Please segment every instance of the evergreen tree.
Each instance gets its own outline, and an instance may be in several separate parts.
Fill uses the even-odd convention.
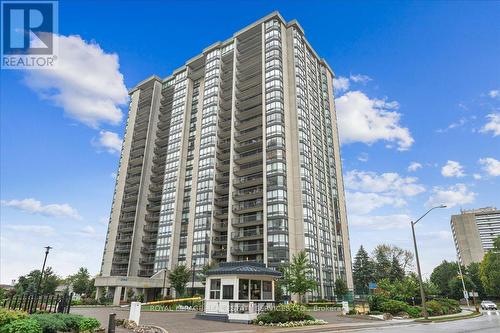
[[[335,292],[335,296],[343,300],[343,298],[348,292],[348,288],[346,283],[343,279],[339,278],[335,280],[334,290]]]
[[[294,255],[290,264],[285,270],[284,281],[288,286],[289,291],[299,295],[299,301],[301,301],[303,295],[310,291],[314,290],[317,286],[317,281],[313,276],[311,266],[308,259],[306,251],[302,251]]]
[[[405,276],[405,273],[403,268],[398,260],[395,255],[393,255],[389,275],[389,279],[391,282],[403,280]]]
[[[382,280],[383,279],[388,279],[390,278],[391,268],[391,260],[388,252],[380,250],[379,246],[374,250],[375,270],[374,275],[375,279],[377,282]]]
[[[368,285],[370,282],[374,282],[373,269],[373,264],[363,246],[361,246],[356,255],[353,266],[353,274],[354,286],[356,293],[361,294],[368,294]]]

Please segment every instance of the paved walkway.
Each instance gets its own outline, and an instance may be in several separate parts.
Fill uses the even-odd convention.
[[[292,329],[286,328],[279,329],[268,327],[262,327],[254,325],[221,322],[197,319],[195,317],[195,312],[141,312],[141,324],[151,324],[164,328],[170,333],[197,333],[201,332],[210,333],[220,332],[233,333],[260,333],[283,332],[292,331]],[[367,328],[403,324],[405,321],[394,321],[388,322],[348,316],[340,316],[340,311],[319,311],[309,313],[316,318],[326,320],[330,324],[324,325],[312,326],[301,328],[294,328],[292,332],[297,333],[303,332],[308,333],[331,331],[337,331],[355,328]],[[93,308],[73,307],[70,312],[74,313],[94,317],[100,321],[103,327],[107,327],[108,318],[110,313],[116,313],[118,318],[127,319],[129,312],[128,308],[110,307]],[[125,331],[117,331],[121,333]]]

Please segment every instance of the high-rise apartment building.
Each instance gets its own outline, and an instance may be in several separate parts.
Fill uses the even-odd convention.
[[[155,76],[145,80],[130,91],[131,100],[102,264],[101,275],[96,281],[97,286],[104,287],[115,295],[115,301],[125,298],[129,288],[150,298],[169,283],[162,278],[165,273],[181,263],[199,272],[207,263],[248,260],[263,262],[274,268],[289,261],[296,252],[306,250],[319,286],[310,296],[326,298],[333,296],[335,279],[344,279],[352,289],[351,260],[333,89],[334,74],[326,62],[318,56],[304,36],[304,32],[296,20],[286,23],[279,13],[275,12],[234,34],[231,39],[211,45],[164,80]],[[193,287],[203,287],[197,277]]]
[[[493,249],[493,242],[496,237],[500,236],[500,210],[490,207],[485,208],[468,210],[462,210],[461,214],[453,215],[450,222],[455,245],[460,262],[466,266],[473,262],[481,262],[485,253],[489,250]]]

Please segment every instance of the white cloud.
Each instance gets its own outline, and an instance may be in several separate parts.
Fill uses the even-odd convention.
[[[362,216],[354,215],[350,216],[349,221],[350,226],[358,226],[364,229],[377,230],[382,230],[395,229],[408,228],[412,218],[405,214],[393,214],[395,215],[375,216]]]
[[[72,118],[76,119],[89,126],[96,128],[101,123],[120,124],[123,115],[119,107],[127,103],[128,95],[123,76],[119,70],[119,60],[116,54],[107,53],[95,42],[86,42],[79,36],[70,36],[54,35],[55,41],[59,46],[59,56],[56,67],[52,69],[29,70],[25,72],[25,83],[43,98],[51,101],[56,105],[64,109],[65,113]]]
[[[356,190],[364,192],[387,193],[395,195],[414,196],[425,191],[425,187],[417,182],[419,178],[413,177],[402,177],[397,173],[386,173],[378,174],[374,172],[369,172],[354,170],[347,172],[344,180],[347,188],[352,190]]]
[[[439,129],[435,132],[441,133],[445,133],[452,129],[458,128],[464,126],[468,121],[468,119],[464,117],[462,117],[456,122],[451,123],[450,125],[443,129]],[[471,119],[474,119],[472,116]]]
[[[406,201],[403,199],[388,195],[383,195],[376,193],[350,192],[346,192],[347,200],[346,199],[347,206],[349,213],[355,215],[362,214],[366,214],[378,208],[388,205],[399,207],[406,205]]]
[[[95,146],[104,148],[105,149],[110,153],[115,154],[113,153],[118,153],[118,155],[121,151],[122,145],[122,140],[117,133],[101,130],[99,134],[99,137],[97,141],[93,140],[92,142]]]
[[[486,133],[491,132],[493,133],[493,137],[500,136],[500,113],[493,113],[486,116],[489,120],[480,130],[481,133]]]
[[[369,76],[361,74],[357,74],[355,75],[351,74],[350,76],[350,80],[356,83],[360,83],[365,84],[370,81],[372,80]]]
[[[398,150],[407,150],[414,142],[409,130],[399,124],[401,115],[397,112],[393,111],[399,107],[398,102],[388,102],[384,100],[376,99],[371,99],[363,93],[359,91],[350,91],[340,97],[336,98],[335,102],[339,121],[339,130],[342,143],[361,142],[367,144],[372,144],[381,140],[392,142],[398,144]]]
[[[350,85],[349,79],[345,77],[339,76],[340,77],[335,77],[333,81],[333,86],[336,93],[340,93],[348,90]]]
[[[467,185],[459,183],[455,185],[447,187],[448,188],[440,187],[433,187],[432,194],[429,198],[426,204],[429,207],[435,206],[443,204],[450,208],[458,205],[462,205],[470,203],[474,201],[477,194],[473,192],[468,190]]]
[[[441,174],[445,177],[464,177],[465,175],[463,168],[463,167],[460,163],[456,161],[448,160],[446,164],[441,168]]]
[[[408,167],[408,171],[410,172],[414,172],[421,168],[422,168],[422,164],[417,162],[411,162],[409,166]]]
[[[491,98],[495,98],[499,96],[500,96],[500,91],[498,90],[492,90],[488,92],[488,94]]]
[[[367,162],[369,160],[369,156],[368,153],[364,152],[363,152],[356,158],[361,162]]]
[[[488,175],[496,177],[496,176],[500,176],[500,161],[495,159],[495,158],[488,157],[486,158],[482,158],[478,161],[483,167],[483,169]]]
[[[54,235],[54,230],[53,228],[49,226],[37,225],[6,225],[5,228],[11,230],[23,233],[30,233],[43,236],[50,236]]]
[[[419,231],[419,237],[427,238],[428,239],[436,239],[446,241],[448,240],[452,240],[452,235],[451,231],[447,230],[440,230],[436,231]]]
[[[12,200],[8,201],[2,200],[1,204],[8,207],[12,207],[20,210],[26,212],[33,214],[40,214],[46,216],[52,217],[69,218],[77,220],[81,220],[83,218],[79,215],[78,211],[67,204],[52,204],[44,205],[39,201],[35,199],[31,198],[20,200]]]
[[[474,172],[473,177],[475,180],[479,180],[483,178],[482,177],[480,174],[475,173]]]

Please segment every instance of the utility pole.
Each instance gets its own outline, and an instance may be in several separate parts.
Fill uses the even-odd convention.
[[[464,295],[465,300],[466,298],[466,302],[468,307],[470,306],[469,301],[469,299],[468,294],[466,289],[462,272],[461,267],[460,261],[458,260],[457,262],[459,270],[460,277],[462,282],[463,289]]]
[[[428,319],[428,312],[426,307],[425,296],[420,266],[417,246],[414,226],[424,217],[430,212],[435,209],[440,208],[446,208],[445,204],[439,206],[433,207],[427,211],[427,212],[414,222],[410,221],[412,232],[413,240],[415,251],[415,255],[418,275],[420,287],[420,292],[422,301],[422,310],[425,319]]]
[[[53,247],[47,246],[44,248],[46,249],[45,253],[45,257],[43,263],[41,272],[35,291],[35,297],[39,295],[38,294],[41,284],[43,276],[46,263],[47,257],[51,248]]]

